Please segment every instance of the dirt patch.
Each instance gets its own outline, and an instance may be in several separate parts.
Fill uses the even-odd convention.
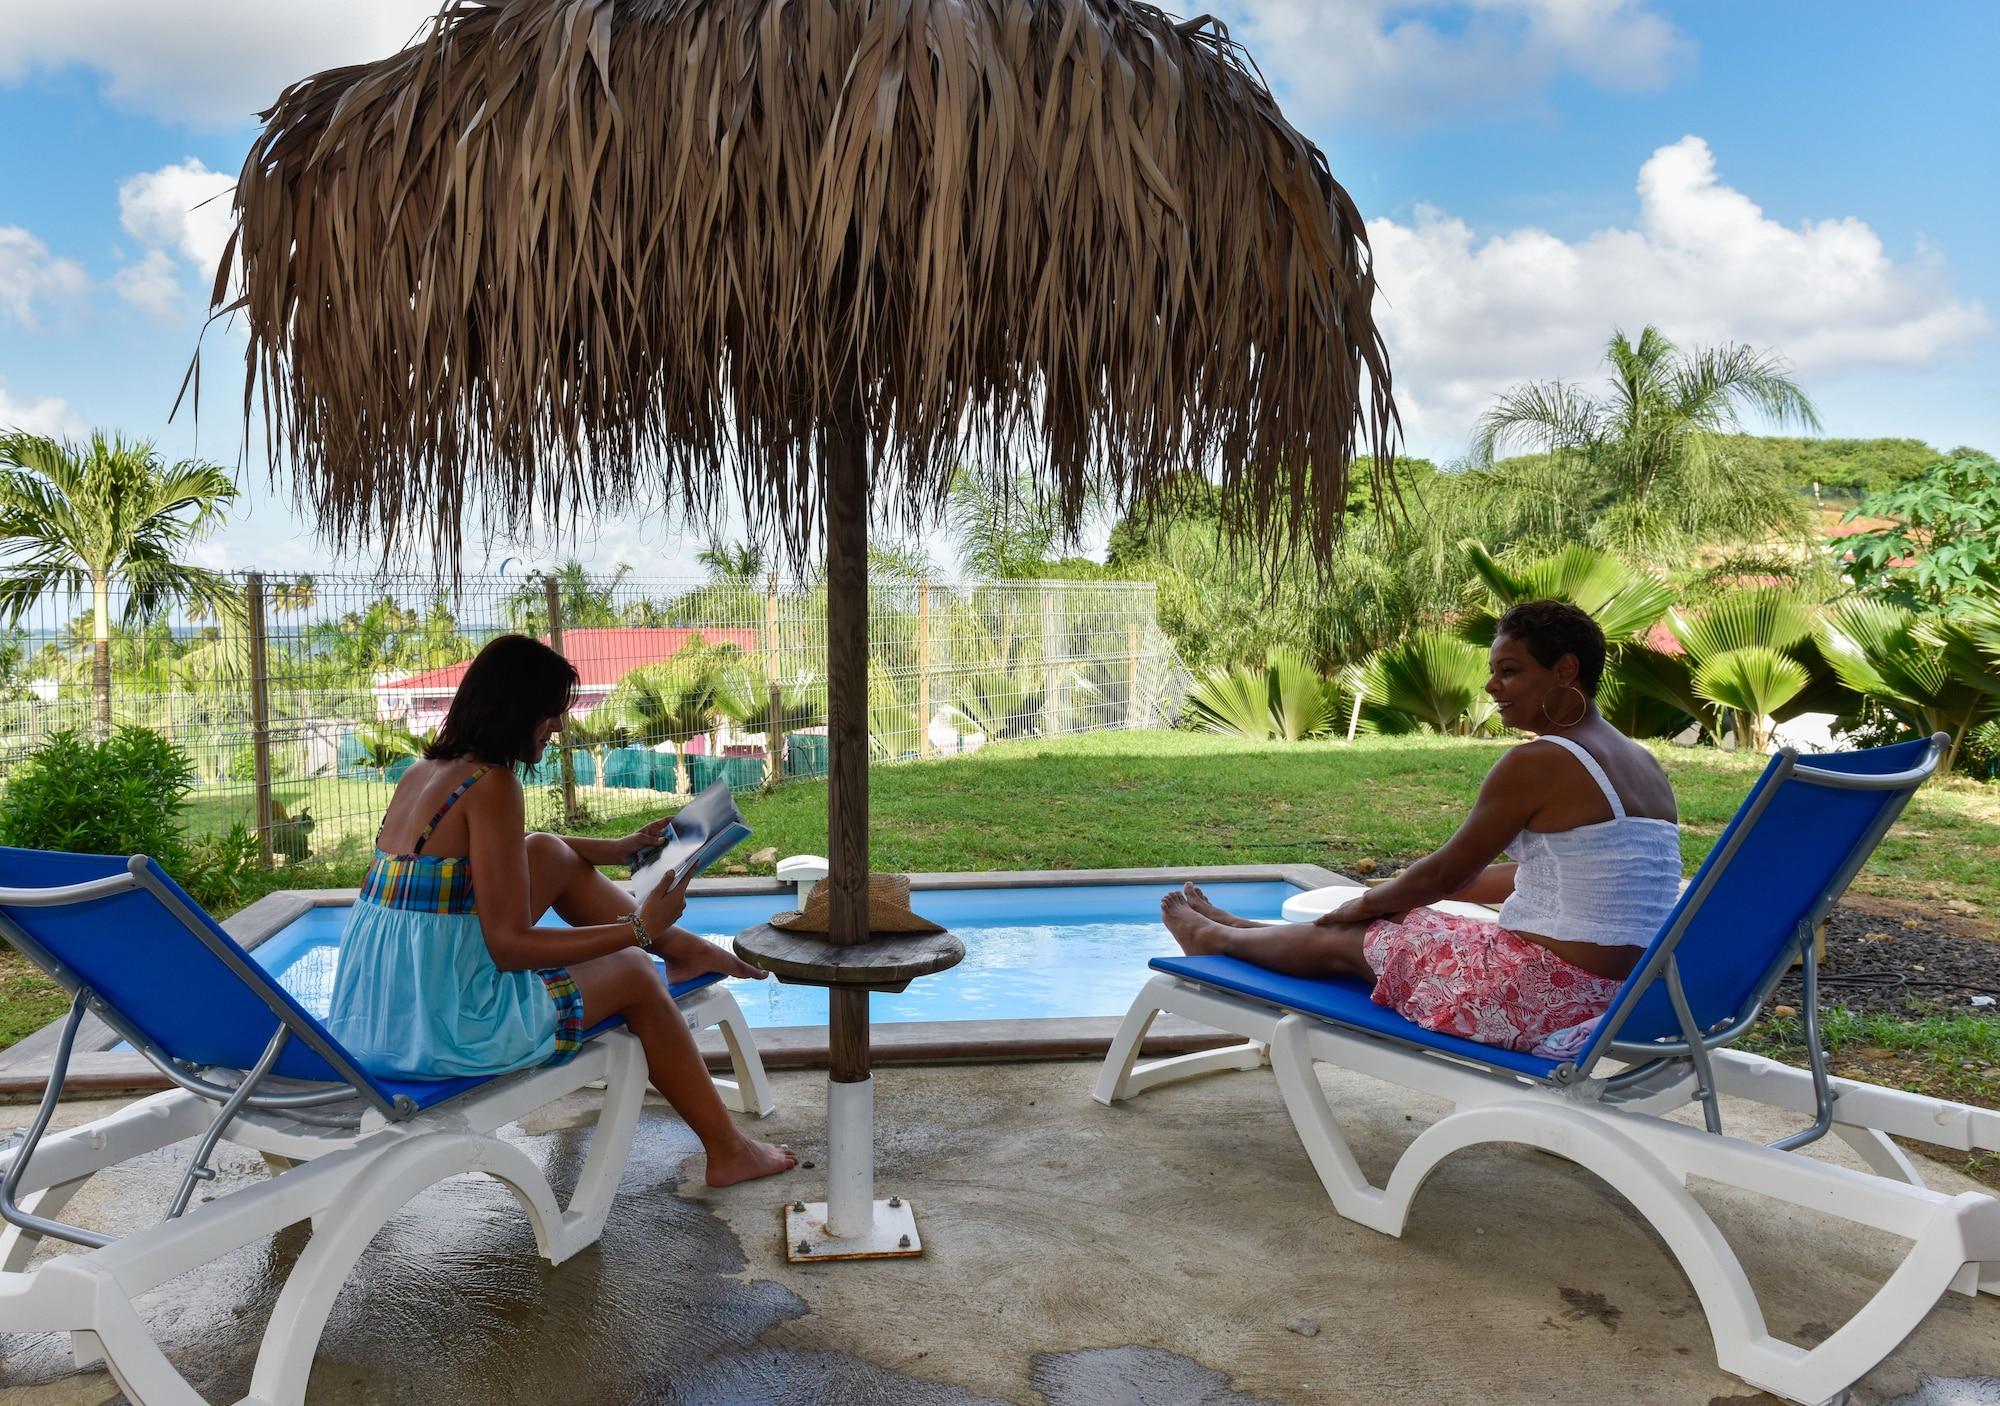
[[[1961,914],[1932,905],[1851,896],[1836,907],[1827,924],[1822,1003],[1862,1012],[1901,1015],[1962,1014],[1976,1009],[1974,997],[1991,996],[1996,1004],[1986,1008],[2000,1020],[2000,940],[1987,934],[1993,925],[1975,915]],[[1797,1006],[1801,999],[1800,979],[1796,971],[1779,982],[1772,1003]]]

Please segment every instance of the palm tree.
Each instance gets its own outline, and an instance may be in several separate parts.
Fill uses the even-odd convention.
[[[606,754],[611,748],[622,746],[633,740],[634,734],[628,718],[615,709],[600,705],[583,714],[572,713],[565,721],[559,743],[567,749],[584,751],[591,757],[596,784],[604,785]]]
[[[223,469],[194,459],[165,463],[152,445],[94,432],[88,446],[18,431],[0,435],[0,550],[10,571],[0,583],[0,616],[16,626],[37,599],[58,588],[77,594],[88,584],[93,602],[93,687],[95,731],[100,740],[109,736],[111,719],[110,588],[121,579],[128,591],[123,617],[127,623],[153,615],[175,602],[220,613],[236,608],[237,590],[223,575],[178,560],[187,547],[212,532],[238,491]]]
[[[719,584],[749,584],[755,582],[764,569],[764,555],[761,547],[751,542],[732,543],[713,537],[706,547],[697,554],[697,561],[707,570],[709,582]]]
[[[282,580],[275,583],[273,590],[273,603],[280,613],[301,613],[312,608],[318,601],[316,578],[312,573],[304,573],[290,580]]]
[[[548,634],[546,583],[551,577],[556,583],[561,623],[565,629],[613,626],[621,622],[615,599],[616,588],[633,569],[629,564],[618,563],[609,578],[593,577],[584,563],[571,559],[549,573],[531,572],[527,581],[505,604],[506,615],[513,629],[532,635]]]
[[[1588,524],[1607,545],[1654,552],[1702,539],[1750,540],[1801,525],[1804,505],[1775,478],[1728,458],[1723,437],[1742,431],[1746,411],[1778,425],[1819,429],[1817,411],[1776,354],[1733,344],[1681,353],[1656,327],[1646,326],[1636,344],[1614,331],[1604,356],[1612,371],[1607,394],[1597,398],[1565,382],[1528,383],[1507,391],[1476,425],[1472,455],[1477,466],[1494,471],[1496,454],[1511,448],[1545,455],[1541,462],[1524,461],[1511,476],[1524,482],[1494,485],[1542,508],[1563,525]]]
[[[684,744],[710,728],[715,713],[717,660],[715,650],[693,642],[670,659],[637,667],[627,673],[594,712],[621,719],[635,739],[649,743],[666,740],[676,742],[676,789],[684,793],[690,790]]]
[[[960,466],[950,480],[945,516],[964,571],[969,576],[1000,579],[1036,576],[1055,548],[1060,534],[1058,509],[1036,499],[1030,479],[1015,481],[980,474]]]

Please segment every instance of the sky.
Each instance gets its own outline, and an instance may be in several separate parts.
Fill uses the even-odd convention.
[[[1531,380],[1597,381],[1610,332],[1655,324],[1684,346],[1742,342],[1782,354],[1819,407],[1826,434],[2000,447],[2000,115],[1990,98],[1992,56],[2000,51],[2000,3],[1934,0],[1889,9],[1872,0],[1216,0],[1214,11],[1258,63],[1290,119],[1321,147],[1366,219],[1381,285],[1381,316],[1410,452],[1447,462],[1463,456],[1474,420],[1508,386]],[[239,472],[244,506],[198,553],[203,564],[232,569],[366,568],[367,558],[336,562],[267,479],[257,428],[244,449],[241,334],[202,319],[228,223],[228,191],[256,132],[255,113],[298,76],[398,50],[436,7],[420,0],[74,0],[0,7],[0,424],[74,436],[99,428],[155,441],[169,457],[200,455]],[[495,543],[467,569],[580,558],[597,566],[630,563],[646,578],[695,575],[700,536],[661,515],[579,523],[576,541]],[[201,412],[168,417],[198,343],[204,348]]]

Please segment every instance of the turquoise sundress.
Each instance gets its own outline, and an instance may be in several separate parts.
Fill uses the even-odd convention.
[[[378,848],[341,939],[327,1027],[372,1075],[409,1079],[439,1079],[500,1074],[570,1058],[581,1045],[582,998],[566,967],[504,972],[493,963],[478,920],[469,858],[425,856],[422,848],[451,807],[491,768],[480,767],[452,792],[420,834],[409,855],[390,855]]]

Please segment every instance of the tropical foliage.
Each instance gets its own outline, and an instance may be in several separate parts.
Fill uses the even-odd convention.
[[[1951,738],[1951,763],[1955,763],[1966,739],[1983,721],[2000,711],[2000,612],[1990,607],[1959,617],[1926,617],[1890,601],[1854,598],[1828,606],[1817,630],[1818,647],[1843,685],[1881,708],[1903,727],[1918,734],[1944,732]]]
[[[1818,428],[1817,412],[1776,354],[1736,345],[1682,352],[1656,328],[1648,325],[1635,343],[1618,331],[1608,342],[1605,359],[1611,373],[1605,394],[1594,396],[1563,381],[1527,384],[1505,391],[1476,427],[1472,458],[1486,472],[1488,492],[1543,541],[1586,540],[1621,551],[1657,554],[1716,539],[1750,540],[1776,533],[1798,534],[1804,524],[1804,506],[1781,478],[1730,457],[1726,438],[1741,431],[1745,413],[1753,412],[1773,423]],[[1542,455],[1507,472],[1494,469],[1496,454],[1513,446]]]
[[[1889,518],[1891,525],[1846,538],[1850,572],[1857,585],[1911,608],[1956,613],[2000,603],[2000,462],[1984,454],[1965,454],[1932,463],[1920,477],[1864,498],[1845,520]]]
[[[176,602],[201,607],[216,615],[240,613],[238,593],[223,576],[185,562],[187,549],[212,531],[236,496],[235,485],[219,467],[195,460],[166,463],[152,445],[98,432],[84,445],[17,431],[0,436],[0,617],[16,625],[44,595],[89,593],[92,602],[94,727],[100,741],[111,731],[110,593],[114,582],[126,586],[124,621],[129,624],[154,616]]]

